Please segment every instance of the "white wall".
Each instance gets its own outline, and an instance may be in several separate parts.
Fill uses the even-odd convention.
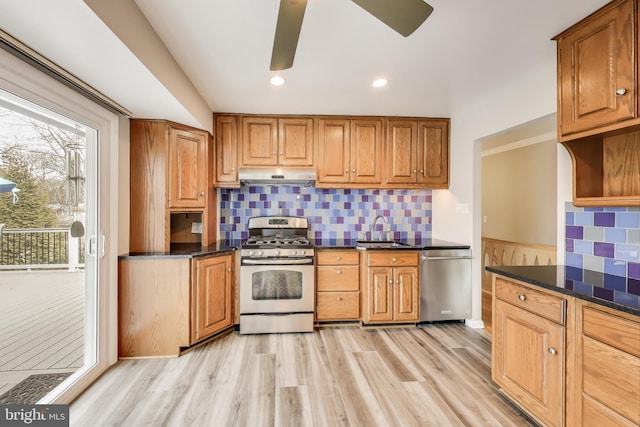
[[[471,99],[459,99],[453,109],[454,113],[451,119],[451,155],[450,186],[449,190],[433,190],[433,205],[432,236],[435,238],[470,244],[473,251],[473,315],[468,323],[475,327],[482,327],[481,314],[481,213],[482,200],[481,177],[481,145],[479,141],[485,137],[547,115],[555,112],[557,108],[556,67],[556,58],[555,45],[551,42],[544,58],[537,62],[537,67],[528,70],[528,75],[517,75],[508,80],[501,81],[498,87],[488,88]],[[465,214],[456,214],[456,204],[469,204],[469,212]]]
[[[513,149],[509,149],[491,154],[484,150],[482,161],[482,236],[490,238],[516,242],[554,246],[556,245],[557,223],[548,219],[556,217],[557,201],[557,175],[556,161],[558,144],[555,138],[551,140]]]

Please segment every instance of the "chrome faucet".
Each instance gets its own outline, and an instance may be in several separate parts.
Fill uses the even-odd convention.
[[[379,219],[382,219],[385,224],[387,223],[387,219],[383,215],[380,215],[376,216],[372,224],[371,231],[371,240],[375,240],[374,235],[376,225]],[[378,240],[382,240],[382,232],[380,232],[378,236]]]

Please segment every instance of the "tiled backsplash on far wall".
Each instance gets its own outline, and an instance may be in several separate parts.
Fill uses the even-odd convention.
[[[566,215],[566,228],[565,232],[566,252],[566,265],[607,273],[612,275],[640,279],[640,207],[615,207],[579,208],[568,202],[565,207]]]
[[[385,216],[389,225],[385,227],[380,220],[376,229],[376,238],[378,232],[383,230],[390,233],[389,237],[397,239],[421,239],[431,237],[432,197],[430,190],[381,190],[347,189],[318,189],[314,187],[280,186],[244,186],[239,189],[220,189],[220,234],[222,239],[246,239],[248,234],[247,225],[248,219],[253,216],[280,215],[308,217],[310,226],[310,237],[318,239],[353,239],[361,237],[364,232],[369,233],[373,222],[377,214]]]

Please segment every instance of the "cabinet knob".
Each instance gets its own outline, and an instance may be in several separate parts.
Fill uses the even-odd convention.
[[[345,173],[349,173],[349,169],[345,169]]]
[[[548,350],[548,353],[552,355],[556,355],[557,353],[556,349],[552,347],[551,346]]]
[[[393,280],[391,278],[388,283],[390,284],[388,285],[392,285],[393,284]]]
[[[275,155],[278,153],[274,151],[272,154]]]
[[[336,256],[336,260],[341,260],[341,256]]]
[[[519,293],[518,298],[520,301],[524,301],[526,300],[526,296],[524,294],[520,294]]]
[[[232,268],[229,267],[227,271],[230,272],[232,271]]]
[[[616,95],[619,96],[625,95],[627,93],[627,89],[623,88],[619,88],[621,89],[616,90]]]
[[[422,169],[421,168],[420,173],[424,174],[424,170]]]
[[[233,167],[232,166],[231,171],[235,171],[236,169],[237,168]]]
[[[390,261],[395,262],[398,260],[395,258],[396,257],[392,258],[392,260]]]
[[[336,274],[341,274],[341,271],[340,270],[336,270]]]
[[[357,171],[354,169],[352,169],[352,173],[355,173]]]
[[[205,194],[204,190],[203,192],[200,193],[201,196],[204,196]]]
[[[282,155],[285,153],[281,152],[278,154]]]
[[[414,169],[413,172],[415,175],[417,172],[417,170]]]
[[[336,299],[337,301],[341,301],[342,299],[342,297],[337,297]]]
[[[398,279],[396,280],[396,284],[400,285],[398,284],[400,284],[400,280]]]

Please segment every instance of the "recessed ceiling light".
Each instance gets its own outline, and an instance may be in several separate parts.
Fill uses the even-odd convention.
[[[271,84],[277,86],[283,85],[285,82],[284,78],[283,78],[280,76],[275,76],[270,79]]]
[[[376,79],[372,84],[373,87],[382,87],[387,85],[388,81],[384,78],[378,78],[380,79]]]

